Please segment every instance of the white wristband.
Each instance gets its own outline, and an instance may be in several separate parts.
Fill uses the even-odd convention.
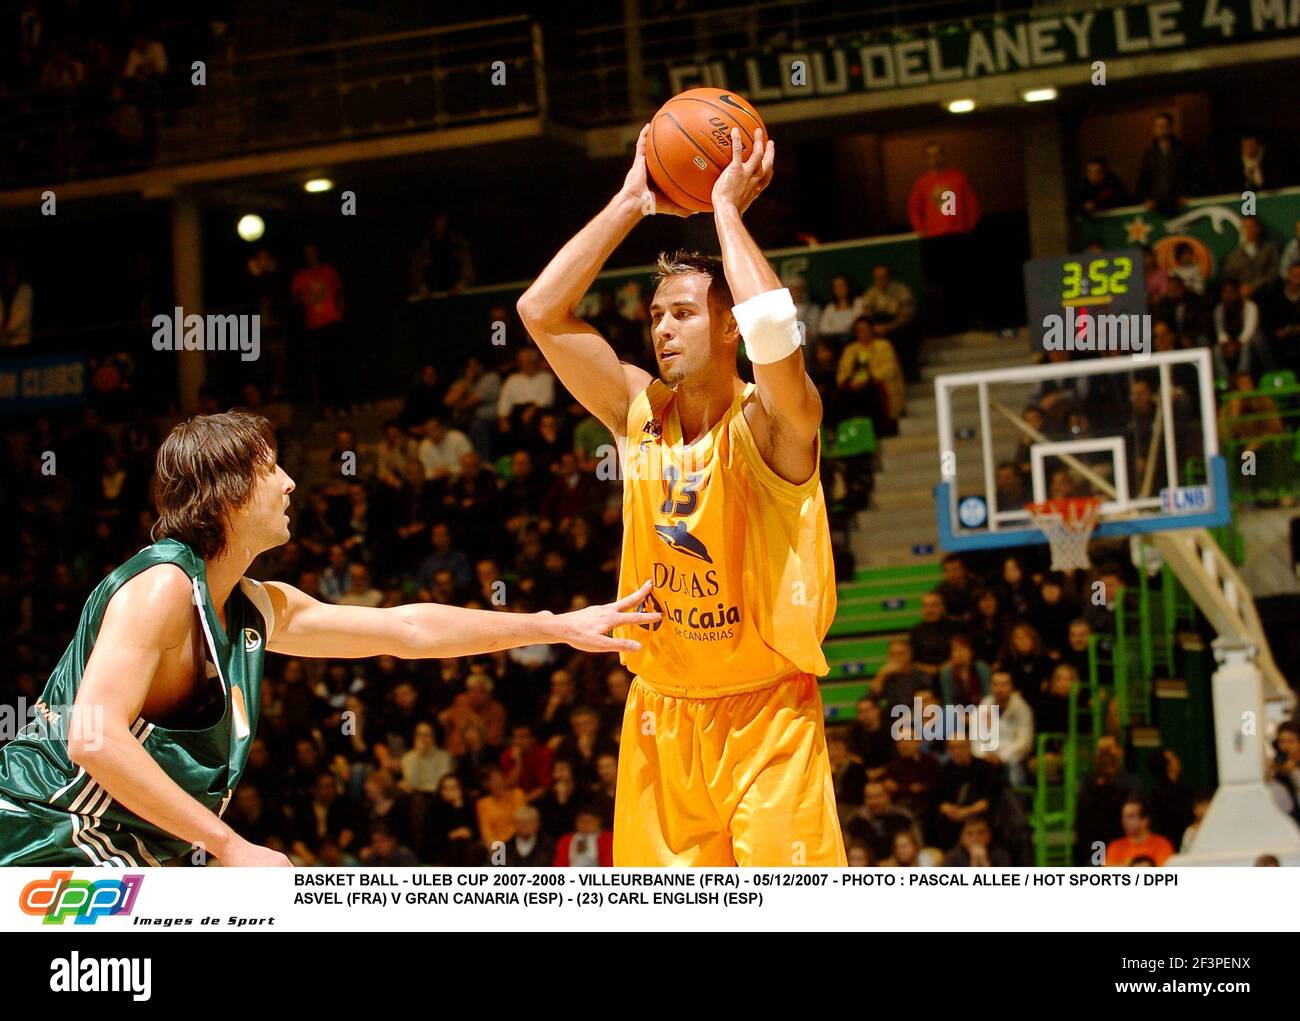
[[[801,346],[802,338],[796,319],[797,313],[789,289],[784,288],[761,293],[732,308],[750,361],[756,364],[771,364],[785,359]]]

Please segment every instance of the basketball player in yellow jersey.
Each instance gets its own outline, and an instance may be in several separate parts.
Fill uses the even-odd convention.
[[[793,302],[742,222],[742,214],[771,180],[775,147],[756,132],[752,155],[741,161],[739,132],[732,131],[733,160],[716,181],[712,197],[722,259],[691,255],[661,257],[651,313],[659,379],[619,361],[605,340],[573,311],[612,252],[648,211],[688,215],[651,190],[646,175],[644,130],[622,189],[555,257],[517,304],[522,319],[564,385],[614,433],[624,472],[624,528],[620,594],[652,580],[650,603],[664,617],[640,634],[642,649],[622,659],[636,675],[623,722],[615,810],[615,865],[845,865],[816,678],[828,669],[819,645],[835,612],[835,592],[828,527],[818,472],[821,402],[804,368]],[[746,385],[737,373],[738,345],[743,339],[757,382]]]

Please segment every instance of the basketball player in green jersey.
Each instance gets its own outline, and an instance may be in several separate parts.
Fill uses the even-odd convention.
[[[295,482],[278,466],[273,431],[262,417],[239,411],[193,418],[173,428],[158,452],[152,490],[159,515],[152,544],[102,580],[86,602],[76,634],[47,683],[33,719],[0,753],[0,865],[157,865],[204,850],[226,865],[290,865],[285,854],[245,841],[220,818],[244,769],[257,727],[265,652],[302,657],[359,658],[386,654],[404,658],[457,657],[540,643],[565,642],[588,652],[635,651],[639,643],[607,636],[614,627],[658,621],[659,614],[630,612],[648,593],[648,586],[618,602],[563,614],[502,612],[423,604],[378,608],[323,604],[284,582],[259,583],[243,576],[256,556],[289,540],[288,506]]]

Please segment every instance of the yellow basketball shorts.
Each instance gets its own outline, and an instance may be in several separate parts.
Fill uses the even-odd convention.
[[[823,709],[816,677],[798,673],[763,689],[711,697],[679,697],[652,688],[638,677],[630,688],[622,729],[615,806],[613,857],[615,866],[846,866],[824,733]]]

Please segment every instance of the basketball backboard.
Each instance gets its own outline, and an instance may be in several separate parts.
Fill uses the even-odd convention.
[[[944,550],[961,551],[1045,543],[1046,535],[1032,523],[1026,504],[1068,496],[1094,496],[1103,500],[1094,537],[1103,538],[1174,529],[1219,527],[1231,520],[1227,467],[1219,453],[1213,368],[1208,348],[1137,355],[1123,354],[939,376],[935,381],[941,478],[935,490],[940,542]]]

